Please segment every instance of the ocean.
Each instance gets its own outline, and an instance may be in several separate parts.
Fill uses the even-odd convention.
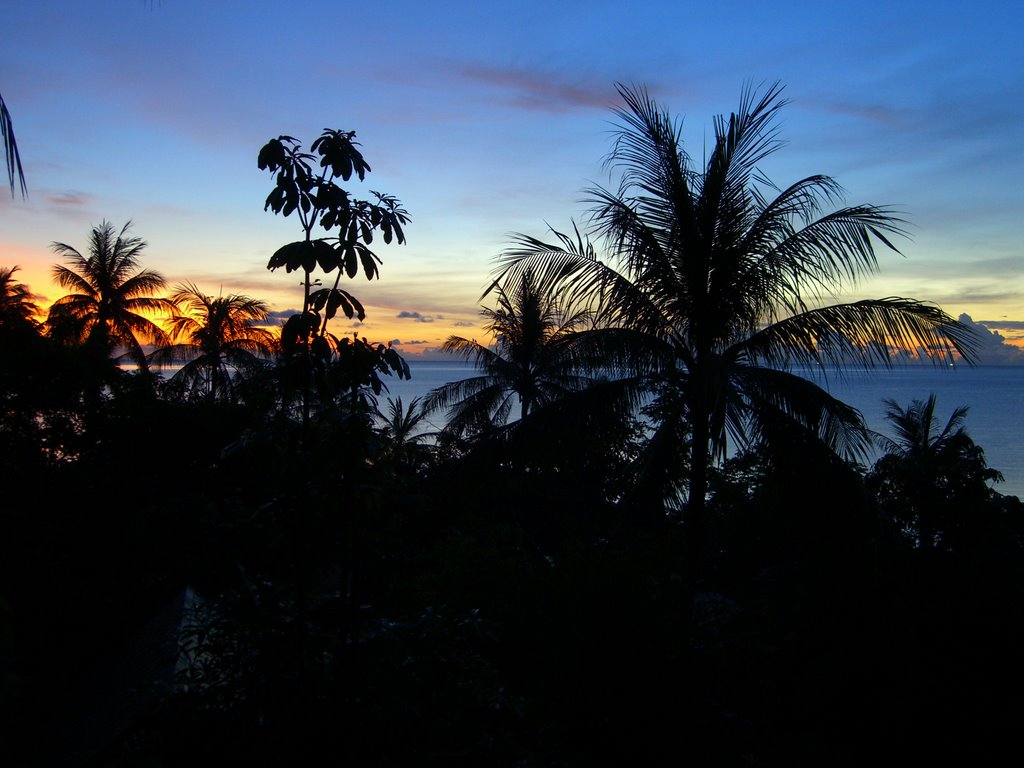
[[[913,399],[926,399],[933,391],[936,395],[936,427],[941,430],[955,408],[964,404],[969,408],[964,427],[977,444],[984,449],[988,465],[1004,474],[1004,482],[994,485],[998,492],[1024,498],[1024,366],[987,366],[946,368],[922,366],[906,366],[888,370],[832,372],[824,385],[836,397],[860,410],[871,429],[892,436],[885,418],[884,399],[893,399],[905,408]],[[401,397],[405,404],[440,385],[472,376],[474,372],[472,365],[459,361],[420,361],[407,357],[413,378],[407,381],[385,378],[389,391],[380,398],[382,408],[388,398]]]

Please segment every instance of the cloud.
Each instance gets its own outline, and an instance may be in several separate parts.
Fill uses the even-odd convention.
[[[1024,321],[1004,320],[977,320],[975,324],[983,325],[987,328],[992,328],[1004,330],[1024,330]]]
[[[426,323],[430,323],[434,321],[434,318],[430,316],[426,316],[417,311],[406,311],[402,310],[396,317],[399,319],[412,319],[417,322]]]
[[[86,193],[75,190],[66,190],[61,192],[55,192],[48,194],[46,198],[48,202],[54,205],[64,207],[82,207],[89,204],[94,197]]]
[[[978,354],[978,363],[988,365],[1024,365],[1024,350],[1008,343],[1005,337],[996,331],[991,331],[980,323],[976,322],[968,314],[961,314],[958,321],[975,331]]]
[[[478,64],[463,64],[456,67],[456,72],[465,79],[501,89],[508,95],[500,100],[507,104],[524,110],[558,114],[576,111],[580,108],[607,110],[612,104],[606,81],[602,80],[600,86],[577,82],[570,83],[557,73],[519,68],[502,68]]]
[[[454,358],[451,353],[446,351],[441,347],[423,346],[414,351],[409,350],[407,354],[415,355],[418,360],[427,361],[450,361]]]
[[[465,328],[466,327],[474,327],[475,323],[468,321],[457,321],[453,323],[453,327]]]
[[[278,310],[272,311],[267,314],[267,320],[278,320],[285,321],[292,316],[297,314],[301,314],[301,309],[285,309],[283,310]]]
[[[811,104],[827,112],[831,112],[836,114],[854,116],[885,125],[895,125],[903,122],[903,110],[883,104],[875,104],[857,103],[850,101],[839,101],[826,97],[820,97],[815,101],[806,100]]]

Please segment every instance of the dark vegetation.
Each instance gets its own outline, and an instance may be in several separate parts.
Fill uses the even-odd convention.
[[[0,455],[6,479],[0,559],[0,747],[5,765],[183,766],[236,764],[477,765],[857,765],[963,759],[986,764],[1016,743],[1021,713],[1019,648],[1024,640],[1024,507],[990,488],[997,476],[964,429],[960,408],[939,431],[934,399],[889,406],[897,437],[870,471],[858,463],[871,438],[856,412],[788,370],[795,363],[886,365],[876,340],[971,356],[965,329],[932,306],[901,297],[820,308],[832,289],[877,265],[874,249],[900,230],[892,212],[872,206],[839,207],[835,182],[819,175],[774,191],[753,169],[774,148],[778,90],[746,94],[737,113],[719,121],[707,165],[693,168],[674,123],[639,90],[624,89],[623,129],[610,158],[622,186],[592,191],[594,230],[545,242],[524,236],[500,263],[486,315],[493,345],[453,337],[447,348],[476,362],[480,377],[438,389],[422,402],[380,404],[387,377],[410,375],[394,349],[327,330],[335,315],[364,316],[340,275],[378,277],[374,239],[402,244],[408,215],[390,195],[358,200],[337,183],[364,179],[369,169],[351,132],[325,131],[305,154],[295,138],[274,139],[259,153],[259,166],[275,175],[267,208],[300,221],[302,239],[278,249],[268,266],[303,274],[303,307],[275,338],[256,327],[266,307],[247,296],[208,297],[190,283],[159,299],[164,280],[139,265],[143,242],[105,223],[94,230],[87,255],[61,244],[56,278],[73,293],[55,304],[44,324],[14,269],[0,270]],[[437,435],[423,435],[423,408],[447,413],[449,426]],[[166,382],[151,370],[168,360],[185,366]],[[130,374],[115,364],[125,354],[138,365]]]

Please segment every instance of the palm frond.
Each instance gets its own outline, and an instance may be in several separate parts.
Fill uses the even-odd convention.
[[[27,185],[14,131],[13,121],[8,108],[0,94],[0,136],[2,140],[11,194],[15,196],[16,186],[19,186],[23,199],[27,197]]]
[[[614,111],[624,126],[617,132],[612,150],[603,163],[607,170],[622,172],[621,191],[625,192],[634,188],[660,194],[675,183],[683,183],[691,175],[689,158],[682,148],[681,126],[651,98],[646,89],[641,86],[628,87],[617,83],[617,89],[627,107]]]
[[[783,304],[791,311],[796,311],[802,295],[818,297],[856,283],[861,276],[875,272],[878,267],[875,245],[876,240],[894,252],[900,253],[890,239],[893,235],[905,235],[904,222],[895,211],[877,206],[859,205],[842,208],[824,215],[786,233],[784,238],[774,245],[764,257],[764,263],[772,265],[774,273],[785,277],[788,281],[781,285],[785,293],[780,293],[776,301]]]
[[[447,383],[430,391],[423,399],[423,408],[428,414],[439,410],[450,409],[455,405],[460,402],[476,396],[482,391],[494,387],[494,383],[489,376],[481,375]]]
[[[743,367],[736,372],[735,381],[746,402],[748,421],[743,435],[750,443],[765,441],[769,444],[791,439],[794,434],[801,433],[825,446],[831,451],[850,461],[862,461],[869,455],[872,439],[859,411],[835,398],[814,382],[789,372],[767,368]]]
[[[875,365],[891,366],[902,351],[914,353],[921,351],[936,364],[949,363],[958,355],[970,364],[976,359],[977,339],[972,330],[934,306],[908,298],[890,297],[818,308],[776,322],[737,343],[736,347],[751,360],[761,364],[783,367],[795,364],[813,366],[826,364],[840,367],[853,363],[869,368]]]
[[[78,293],[79,294],[91,296],[95,294],[95,288],[85,277],[66,266],[62,265],[55,265],[52,270],[52,275],[55,282],[61,287]]]
[[[780,97],[784,88],[778,81],[760,91],[758,87],[748,84],[742,90],[738,110],[727,119],[722,116],[715,116],[716,147],[708,164],[704,179],[721,177],[725,188],[737,191],[746,189],[757,166],[760,162],[783,146],[778,137],[779,129],[775,123],[778,113],[788,102]]]

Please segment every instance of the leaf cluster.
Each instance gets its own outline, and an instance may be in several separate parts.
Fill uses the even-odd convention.
[[[341,268],[351,279],[362,269],[368,280],[378,276],[381,260],[370,247],[378,230],[385,244],[406,242],[403,227],[409,220],[408,214],[395,197],[370,190],[371,200],[357,199],[337,183],[337,178],[347,182],[355,175],[361,182],[371,169],[354,140],[355,132],[326,129],[305,153],[298,139],[284,135],[269,141],[261,150],[258,157],[259,168],[276,174],[274,187],[266,198],[265,209],[284,216],[297,212],[306,235],[305,240],[287,244],[274,253],[268,264],[270,271],[282,267],[288,272],[299,270],[310,273],[318,266],[326,273]],[[312,238],[313,227],[317,226],[334,235],[320,238]]]

